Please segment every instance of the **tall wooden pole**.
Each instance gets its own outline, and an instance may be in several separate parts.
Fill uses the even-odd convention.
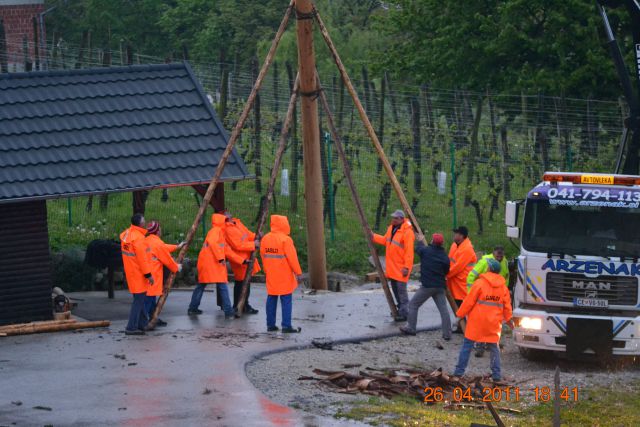
[[[279,142],[275,156],[274,163],[262,208],[259,218],[255,233],[257,237],[261,235],[268,215],[268,209],[272,200],[276,181],[282,160],[283,155],[287,145],[287,139],[293,118],[296,104],[299,86],[299,79],[297,75],[296,78],[287,111],[285,120],[281,130]],[[240,300],[237,307],[237,316],[241,316],[244,312],[247,297],[254,264],[259,251],[256,248],[252,253],[249,259],[245,276],[242,285]]]
[[[364,210],[353,179],[351,173],[351,168],[348,161],[340,135],[336,127],[333,115],[330,109],[325,93],[321,90],[320,95],[320,100],[327,117],[327,123],[333,138],[338,155],[342,163],[345,177],[363,230],[368,247],[380,279],[381,285],[388,303],[393,318],[398,316],[397,308],[387,282],[382,265],[375,246],[371,238],[372,231],[365,215]],[[321,87],[319,79],[318,80],[318,87]]]
[[[323,213],[323,184],[322,179],[320,138],[319,134],[316,71],[315,56],[313,42],[313,24],[314,8],[311,0],[296,0],[298,59],[300,86],[303,141],[303,154],[305,183],[305,196],[309,278],[312,289],[327,289],[326,258],[325,247]]]
[[[371,123],[343,64],[335,46],[322,19],[314,7],[313,11],[322,36],[326,43],[340,73],[342,79],[357,109],[361,119],[374,146],[393,187],[397,196],[417,233],[422,234],[422,231],[397,178]],[[457,312],[458,307],[448,287],[446,290],[446,296],[454,313]],[[463,318],[459,324],[464,331],[466,325]]]
[[[219,161],[214,174],[204,195],[199,209],[193,223],[186,236],[185,240],[185,244],[180,251],[177,258],[178,263],[181,263],[184,259],[202,218],[211,199],[222,174],[227,161],[231,155],[234,147],[240,135],[256,97],[275,55],[277,48],[287,26],[294,2],[294,0],[291,0],[277,32],[272,42],[271,46],[238,121],[235,126],[229,139],[228,144]],[[176,274],[172,272],[164,284],[163,294],[159,298],[157,305],[149,324],[151,328],[155,327],[159,315],[165,303],[171,288],[175,280]]]

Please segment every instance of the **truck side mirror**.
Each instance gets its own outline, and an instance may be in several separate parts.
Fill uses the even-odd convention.
[[[520,233],[519,235],[520,229],[517,227],[513,227],[509,226],[511,227],[507,227],[507,237],[514,239],[519,239],[520,235]]]
[[[509,227],[517,227],[518,223],[519,203],[512,201],[506,201],[505,220],[505,224]]]

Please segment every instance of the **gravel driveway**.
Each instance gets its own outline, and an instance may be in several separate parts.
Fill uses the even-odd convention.
[[[314,376],[312,369],[343,370],[355,373],[366,367],[381,368],[411,367],[430,370],[442,367],[445,372],[452,372],[455,364],[462,341],[462,335],[455,335],[450,342],[443,342],[438,331],[420,333],[415,337],[401,336],[353,344],[335,345],[332,351],[313,348],[272,354],[253,361],[246,366],[247,375],[255,386],[276,402],[321,415],[333,415],[342,406],[356,400],[367,400],[369,396],[336,393],[314,381],[298,381],[299,376]],[[547,362],[530,362],[521,357],[510,336],[503,336],[502,369],[506,380],[521,389],[523,403],[534,402],[532,388],[547,386],[553,388],[553,377],[556,364],[561,368],[561,386],[576,387],[583,391],[595,386],[611,386],[637,388],[640,384],[640,363],[627,360],[615,369],[605,369],[593,363],[569,361],[558,359]],[[466,374],[471,376],[489,373],[488,353],[482,358],[472,356]],[[444,348],[439,350],[438,344],[442,344]]]

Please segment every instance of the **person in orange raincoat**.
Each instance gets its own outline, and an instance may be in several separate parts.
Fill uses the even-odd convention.
[[[372,234],[372,242],[385,246],[385,275],[390,284],[397,303],[398,315],[395,320],[398,321],[407,321],[407,315],[408,301],[407,284],[413,267],[414,257],[414,247],[415,235],[410,222],[405,217],[403,210],[396,210],[392,215],[391,223],[384,235]]]
[[[509,327],[513,329],[511,301],[509,291],[505,284],[505,278],[499,274],[501,269],[500,263],[495,260],[488,260],[489,272],[480,275],[456,314],[459,319],[467,316],[467,325],[463,343],[455,370],[453,375],[459,377],[463,376],[466,369],[471,351],[475,343],[483,343],[490,351],[490,363],[493,381],[501,381],[501,373],[500,350],[498,343],[501,335],[503,322],[508,322]]]
[[[197,267],[198,273],[198,283],[194,289],[188,311],[188,315],[203,314],[199,307],[205,288],[207,284],[216,284],[216,290],[221,296],[223,304],[223,309],[225,313],[225,318],[229,319],[234,317],[235,313],[230,301],[227,285],[228,278],[226,262],[228,258],[231,262],[242,263],[245,261],[226,244],[225,233],[225,216],[221,214],[215,213],[212,216],[212,227],[209,231],[198,257]]]
[[[161,238],[161,228],[159,222],[155,221],[151,221],[146,227],[147,231],[146,241],[150,250],[150,258],[152,274],[155,283],[149,287],[145,301],[145,312],[150,320],[156,307],[156,297],[162,295],[163,291],[164,267],[175,273],[181,271],[182,265],[177,263],[171,256],[170,253],[183,247],[184,243],[176,245],[168,244],[164,243]],[[161,319],[157,319],[156,326],[165,326],[168,324]]]
[[[225,211],[226,221],[225,234],[226,242],[231,248],[236,253],[243,259],[243,263],[230,262],[232,271],[234,275],[234,289],[233,308],[237,309],[241,296],[242,288],[242,284],[246,276],[248,265],[244,262],[249,260],[252,254],[259,246],[259,240],[256,239],[256,234],[252,232],[244,225],[240,219],[233,217],[229,211]],[[248,283],[248,291],[244,309],[244,313],[257,314],[259,311],[251,306],[249,302],[250,290],[250,283]],[[257,258],[253,264],[252,275],[256,274],[261,270]]]
[[[267,299],[266,305],[267,325],[267,331],[277,331],[276,320],[277,303],[279,297],[282,305],[282,333],[293,333],[300,332],[301,328],[294,328],[291,323],[292,311],[292,294],[298,284],[298,279],[302,272],[293,241],[290,236],[290,228],[287,216],[271,215],[271,231],[264,236],[260,243],[260,252],[266,277]]]
[[[447,278],[447,286],[456,302],[459,308],[467,295],[467,286],[466,282],[469,273],[473,268],[477,260],[474,248],[468,236],[469,233],[467,227],[461,226],[453,230],[453,242],[449,250],[450,268]],[[459,326],[455,333],[460,333],[461,329]]]
[[[147,318],[144,312],[144,303],[149,286],[154,284],[150,262],[149,249],[145,237],[148,231],[144,228],[145,224],[145,220],[142,214],[137,213],[132,216],[131,221],[131,226],[120,234],[121,248],[125,275],[130,293],[134,296],[130,311],[128,323],[125,330],[125,335],[143,335],[147,322]]]

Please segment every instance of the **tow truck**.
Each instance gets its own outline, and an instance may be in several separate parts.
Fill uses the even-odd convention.
[[[520,239],[520,254],[517,258],[517,277],[513,296],[515,328],[514,337],[521,354],[529,359],[539,359],[553,352],[563,353],[574,359],[591,353],[601,358],[608,358],[612,355],[640,355],[640,263],[640,175],[640,99],[634,92],[631,78],[608,18],[606,8],[625,7],[630,17],[635,56],[638,89],[640,94],[640,0],[597,0],[596,4],[603,21],[607,42],[630,113],[624,121],[624,128],[612,174],[561,172],[546,172],[541,182],[529,191],[524,201],[506,203],[505,221],[509,238]],[[525,217],[519,222],[519,209],[523,205]]]
[[[520,254],[517,258],[517,278],[514,290],[514,339],[522,355],[530,359],[545,357],[544,351],[566,352],[569,357],[578,358],[585,354],[594,353],[600,356],[640,354],[640,309],[639,290],[640,266],[638,259],[640,252],[640,176],[551,172],[546,172],[541,183],[529,191],[524,203],[507,202],[506,212],[507,236],[521,240]],[[520,204],[524,204],[524,216],[520,233],[518,216]]]

